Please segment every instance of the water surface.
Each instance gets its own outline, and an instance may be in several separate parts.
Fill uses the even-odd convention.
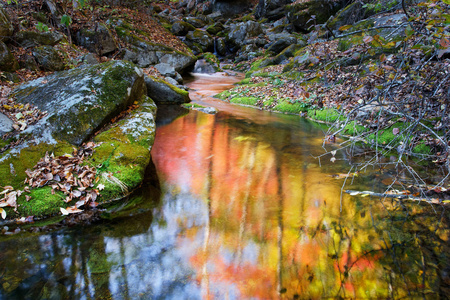
[[[167,116],[162,110],[152,155],[159,180],[150,180],[129,202],[123,213],[113,212],[109,216],[118,218],[89,226],[77,226],[34,236],[24,236],[0,242],[0,298],[5,299],[46,299],[50,298],[95,299],[298,299],[341,298],[445,298],[450,294],[449,242],[449,214],[442,207],[419,203],[406,203],[367,197],[352,197],[342,193],[343,180],[332,176],[349,170],[348,158],[338,153],[336,163],[330,162],[330,157],[314,158],[323,153],[323,132],[320,126],[296,116],[275,114],[229,104],[207,97],[231,86],[237,79],[231,76],[197,74],[190,83],[192,99],[196,102],[218,108],[219,114],[210,115],[195,111],[185,112],[178,110],[180,117]],[[351,188],[363,190],[382,190],[382,180],[390,174],[373,173],[348,179],[347,183]],[[154,192],[160,185],[161,193]]]

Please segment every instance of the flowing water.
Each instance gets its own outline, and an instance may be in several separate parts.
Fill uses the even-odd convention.
[[[228,104],[208,97],[230,87],[238,78],[233,76],[196,74],[189,83],[192,99],[199,104],[215,107],[220,111],[214,115],[172,108],[160,110],[156,140],[151,154],[159,177],[150,176],[144,186],[119,209],[114,207],[105,215],[108,219],[89,226],[76,226],[37,235],[19,235],[0,242],[0,299],[239,299],[404,298],[444,299],[450,295],[449,238],[449,214],[443,207],[420,203],[405,203],[368,197],[352,197],[340,191],[345,179],[333,175],[345,173],[350,169],[346,157],[338,153],[333,164],[327,155],[319,161],[316,157],[324,153],[322,146],[323,127],[296,116],[276,114]],[[347,179],[346,185],[354,189],[379,191],[385,188],[381,182],[390,176],[387,171],[383,173],[373,172]]]

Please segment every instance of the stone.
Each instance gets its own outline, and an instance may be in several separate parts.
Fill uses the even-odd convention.
[[[339,11],[336,15],[329,18],[325,24],[328,29],[333,31],[337,31],[340,27],[348,24],[352,25],[359,21],[364,19],[374,14],[375,12],[373,9],[365,8],[362,3],[358,2],[354,2]]]
[[[204,113],[211,114],[216,114],[218,111],[219,110],[213,107],[202,107],[204,108],[199,108],[198,111],[200,111]]]
[[[13,127],[14,122],[5,115],[2,113],[0,113],[0,135],[4,135],[6,133],[13,131],[14,128]]]
[[[169,64],[165,63],[161,63],[154,66],[163,76],[175,77],[176,76],[176,72],[174,67]]]
[[[296,43],[297,41],[298,40],[294,37],[288,37],[286,38],[282,38],[277,40],[270,45],[267,49],[267,51],[277,54],[279,53],[289,46]]]
[[[247,39],[254,38],[261,34],[265,33],[264,32],[261,26],[258,22],[252,21],[246,21],[248,22],[243,22],[236,24],[232,24],[230,28],[230,32],[228,33],[227,40],[240,47],[244,45]]]
[[[218,55],[222,56],[226,56],[228,52],[225,40],[225,38],[219,38],[215,40],[215,51]]]
[[[91,66],[86,65],[73,69],[55,73],[46,77],[40,78],[21,85],[13,90],[13,95],[19,103],[25,104],[29,103],[34,105],[42,111],[47,111],[48,115],[35,124],[29,127],[25,132],[31,134],[37,140],[49,143],[54,143],[58,140],[63,140],[75,145],[79,145],[90,137],[104,125],[109,122],[112,117],[118,114],[143,96],[146,92],[142,70],[130,63],[121,61],[112,61]]]
[[[12,72],[18,69],[19,65],[16,59],[9,49],[6,45],[6,44],[0,41],[0,70],[3,71]]]
[[[207,24],[204,21],[199,18],[193,17],[187,17],[183,19],[186,23],[188,23],[194,27],[197,28],[201,28],[205,26]]]
[[[147,88],[147,94],[150,98],[154,100],[157,105],[162,104],[181,104],[190,102],[189,94],[188,92],[173,85],[161,79],[149,76],[145,77],[145,81]]]
[[[117,48],[115,40],[112,34],[108,28],[102,25],[98,25],[93,28],[83,28],[75,34],[75,42],[79,45],[85,48],[91,52],[97,54],[101,56],[115,52]]]
[[[191,44],[197,45],[201,50],[203,52],[212,51],[214,46],[214,40],[213,38],[208,32],[197,29],[196,30],[188,32],[185,43],[189,46]]]
[[[14,28],[5,9],[2,7],[0,7],[0,41],[4,41],[8,39],[8,38],[12,36],[14,29]]]
[[[195,56],[183,53],[176,51],[172,51],[174,52],[165,52],[157,53],[160,55],[159,60],[160,63],[167,63],[174,67],[176,71],[182,74],[190,70],[194,65],[197,59]]]
[[[98,64],[99,62],[96,56],[92,53],[87,53],[82,59],[83,63],[90,65]]]
[[[60,42],[65,36],[56,31],[46,32],[38,32],[25,30],[17,32],[14,36],[14,40],[22,47],[26,48],[35,47],[41,45],[48,45],[53,46]]]
[[[193,71],[194,73],[198,73],[211,74],[216,72],[216,70],[215,66],[208,62],[207,60],[203,59],[199,59],[196,63]]]
[[[182,21],[178,21],[174,22],[171,28],[171,31],[174,35],[179,36],[184,36],[190,31],[196,30],[194,29],[196,28],[192,25],[186,22]]]
[[[63,70],[65,66],[63,59],[59,55],[57,50],[50,46],[41,46],[35,48],[32,52],[33,56],[36,60],[40,68],[46,71],[58,71]]]
[[[292,1],[282,0],[259,0],[258,4],[255,9],[255,17],[259,19],[266,18],[270,20],[277,20],[283,17],[284,17],[285,12],[284,11],[285,6],[291,2]]]
[[[175,86],[178,86],[179,84],[179,82],[175,79],[171,77],[165,77],[164,79],[166,82]]]
[[[315,24],[324,24],[331,16],[335,14],[343,7],[346,2],[342,0],[335,1],[333,0],[307,0],[300,2],[295,2],[286,6],[287,16],[289,20],[294,26],[296,30],[303,32],[307,32],[311,31]]]

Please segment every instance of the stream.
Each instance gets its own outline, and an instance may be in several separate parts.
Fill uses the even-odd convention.
[[[0,299],[246,299],[405,298],[444,299],[450,296],[450,216],[443,206],[368,197],[354,197],[341,192],[344,180],[332,175],[348,173],[349,160],[339,152],[334,163],[328,157],[317,159],[323,152],[324,127],[298,116],[273,113],[227,103],[209,97],[231,87],[241,77],[218,74],[194,74],[187,82],[193,102],[219,109],[217,115],[172,107],[162,108],[158,113],[158,125],[152,157],[158,177],[149,175],[142,188],[123,204],[110,210],[102,220],[88,226],[78,225],[42,233],[11,236],[0,241]],[[387,187],[382,182],[390,177],[390,172],[370,172],[350,179],[345,185],[353,189],[381,191]]]

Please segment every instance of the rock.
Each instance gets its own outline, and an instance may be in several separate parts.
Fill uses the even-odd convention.
[[[184,21],[189,24],[196,28],[201,28],[205,26],[207,24],[204,21],[199,18],[193,17],[187,17],[183,19],[185,20]]]
[[[236,15],[241,14],[249,9],[252,5],[252,1],[250,0],[214,0],[213,3],[213,12],[217,12],[221,13],[224,17],[232,17]]]
[[[147,95],[151,98],[158,104],[181,104],[190,102],[189,93],[186,91],[181,89],[158,78],[152,77],[145,77],[145,81],[147,88]]]
[[[376,12],[371,9],[363,7],[363,4],[360,2],[354,2],[342,9],[337,13],[335,17],[333,16],[330,17],[325,24],[329,30],[336,31],[342,26],[349,24],[352,25],[359,21],[364,19],[374,14]]]
[[[289,46],[296,43],[297,41],[298,40],[294,37],[285,37],[287,38],[282,38],[277,40],[273,43],[267,48],[267,51],[277,54],[279,53]]]
[[[5,115],[2,113],[0,113],[0,136],[4,135],[6,133],[13,131],[14,128],[13,127],[14,122]]]
[[[177,80],[171,77],[165,77],[164,80],[168,83],[178,87],[179,83]]]
[[[10,20],[6,11],[3,7],[0,7],[0,42],[5,40],[9,38],[13,34],[14,28]]]
[[[217,22],[212,25],[208,26],[206,29],[207,32],[212,35],[216,35],[225,29],[225,28],[223,24],[219,22]]]
[[[95,136],[94,141],[97,144],[91,157],[85,158],[85,164],[92,166],[102,166],[97,169],[95,188],[101,183],[103,187],[95,201],[101,204],[124,197],[141,184],[150,161],[150,151],[154,142],[156,106],[153,101],[145,95],[146,89],[142,70],[129,62],[111,61],[93,66],[85,66],[55,74],[26,83],[13,91],[20,103],[33,103],[41,109],[48,109],[48,115],[24,131],[24,135],[30,135],[34,140],[22,144],[12,150],[0,154],[0,174],[4,179],[1,184],[13,186],[16,190],[24,188],[25,169],[31,169],[48,152],[57,157],[66,153],[72,153],[73,148],[96,132],[101,124],[105,124],[132,104],[138,104],[137,108],[129,112],[122,118]],[[60,208],[75,205],[76,198],[68,203],[63,202],[66,196],[59,191],[53,192],[49,185],[32,189],[30,193],[31,198],[28,202],[23,196],[17,199],[18,205],[17,213],[13,213],[12,208],[6,207],[9,216],[14,217],[28,216],[43,217],[60,214]]]
[[[33,56],[36,60],[38,64],[43,70],[50,71],[59,71],[64,69],[64,63],[62,59],[59,55],[57,50],[50,46],[41,46],[35,48],[32,52]]]
[[[283,0],[259,0],[258,4],[255,9],[255,17],[259,19],[264,18],[266,18],[270,20],[276,20],[282,18],[285,14],[284,9],[286,5],[287,4],[291,3],[291,1]]]
[[[165,63],[161,63],[154,66],[161,74],[162,75],[166,77],[166,76],[175,77],[177,72],[176,72],[174,67],[169,64]]]
[[[188,32],[185,43],[189,46],[191,44],[198,46],[201,50],[203,52],[212,51],[214,46],[214,39],[205,31],[201,31],[203,30],[196,29],[196,30]]]
[[[0,41],[0,70],[3,71],[12,72],[18,69],[19,65],[16,59],[6,45],[6,44]]]
[[[216,108],[212,107],[202,107],[204,108],[200,108],[197,110],[208,114],[215,114],[219,111]]]
[[[112,34],[108,28],[102,25],[98,25],[94,28],[83,28],[75,34],[75,42],[79,45],[85,48],[91,52],[102,56],[116,51],[117,47],[114,38]]]
[[[183,73],[187,71],[195,64],[196,58],[192,53],[183,53],[164,45],[147,42],[135,35],[128,29],[119,25],[114,28],[120,39],[132,45],[124,51],[123,58],[124,59],[132,62],[143,68],[160,63],[167,63],[174,67],[177,72]]]
[[[190,31],[194,31],[195,29],[195,27],[188,23],[183,21],[177,21],[175,22],[174,22],[171,28],[171,31],[174,35],[179,36],[184,36]]]
[[[41,45],[48,45],[53,46],[60,42],[65,36],[56,31],[48,32],[23,31],[18,31],[14,36],[15,41],[22,47],[26,48],[35,47]]]
[[[226,56],[228,52],[225,40],[225,38],[219,38],[215,40],[215,51],[218,55],[222,56]]]
[[[309,32],[314,24],[322,24],[326,22],[329,18],[340,10],[343,6],[345,2],[341,0],[336,1],[332,0],[306,0],[308,1],[296,2],[286,6],[287,14],[288,19],[294,26],[298,31],[305,32]],[[314,19],[311,17],[314,16]]]
[[[199,59],[196,63],[193,71],[194,73],[198,73],[211,74],[216,72],[216,67],[205,59]]]
[[[59,72],[49,76],[31,81],[16,88],[13,93],[17,101],[24,104],[29,103],[34,105],[42,111],[47,111],[49,115],[25,131],[31,133],[36,139],[55,144],[57,140],[63,140],[78,146],[104,125],[109,122],[112,117],[118,114],[146,93],[142,70],[130,63],[119,61],[111,61],[106,63],[89,66],[84,66],[65,71]]]
[[[248,22],[243,22],[236,24],[232,24],[230,30],[228,34],[227,39],[234,44],[240,47],[244,45],[247,39],[254,38],[261,34],[265,33],[264,32],[261,26],[258,22],[252,21],[246,21]]]
[[[90,65],[98,64],[99,62],[97,58],[93,53],[88,53],[90,54],[86,54],[82,59],[83,63]]]

